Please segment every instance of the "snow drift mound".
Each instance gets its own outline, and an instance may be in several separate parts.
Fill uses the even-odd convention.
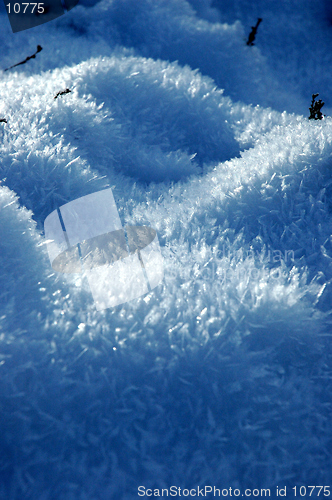
[[[222,25],[200,20],[187,2],[113,1],[78,7],[52,25],[8,39],[3,33],[6,65],[21,57],[22,42],[39,43],[46,46],[32,63],[2,74],[0,113],[8,122],[0,124],[0,376],[2,387],[0,394],[0,498],[68,500],[137,498],[137,486],[190,488],[210,484],[230,488],[271,488],[272,499],[277,485],[330,484],[331,388],[331,345],[330,320],[332,292],[331,188],[332,121],[310,122],[305,117],[280,112],[287,99],[272,82],[274,78],[258,48],[250,52],[240,38],[244,32],[240,23]],[[69,201],[111,186],[123,225],[149,225],[157,230],[164,261],[165,279],[151,294],[115,308],[96,312],[86,281],[76,276],[56,275],[50,266],[43,237],[43,222],[50,212]],[[242,102],[276,103],[274,109],[255,107]],[[208,2],[204,2],[200,16],[211,17]],[[56,94],[67,87],[72,91],[55,99]],[[225,83],[226,93],[216,87],[215,81]],[[244,101],[235,103],[228,95]]]

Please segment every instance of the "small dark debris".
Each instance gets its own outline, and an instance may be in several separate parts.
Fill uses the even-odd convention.
[[[256,36],[259,24],[262,22],[262,18],[258,18],[258,20],[256,24],[256,26],[252,27],[252,30],[250,34],[249,35],[247,43],[248,46],[253,46],[254,44],[255,36]]]
[[[5,69],[4,71],[6,71],[20,65],[24,64],[31,59],[33,59],[35,58],[37,53],[39,53],[42,49],[43,48],[39,45],[37,45],[37,50],[33,55],[29,56],[24,60],[20,62]]]
[[[0,118],[0,123],[7,123],[7,119],[3,118]]]
[[[72,91],[68,88],[65,88],[67,89],[58,92],[54,97],[54,99],[57,99],[57,97],[62,95],[70,93]]]
[[[321,109],[324,105],[325,104],[321,99],[315,102],[316,98],[320,95],[317,92],[316,94],[312,94],[312,100],[311,105],[309,109],[310,113],[309,119],[321,120],[325,115],[321,114]]]

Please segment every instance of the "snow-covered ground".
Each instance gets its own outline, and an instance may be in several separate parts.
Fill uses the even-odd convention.
[[[82,0],[79,5],[56,21],[13,35],[3,6],[0,12],[1,66],[3,70],[34,53],[39,43],[44,49],[25,64],[0,74],[0,118],[7,119],[0,126],[0,500],[130,500],[138,497],[138,488],[196,488],[211,485],[221,489],[271,488],[271,498],[277,498],[275,489],[287,487],[287,498],[294,498],[294,486],[331,485],[332,359],[331,345],[332,271],[332,9],[328,0],[232,0],[161,0]],[[52,272],[42,231],[45,218],[56,208],[72,200],[111,186],[123,225],[149,225],[157,230],[164,262],[165,279],[151,294],[123,305],[97,313],[86,280]],[[323,120],[308,120],[311,95],[318,92],[325,103]],[[263,18],[252,48],[245,43],[258,17]],[[54,99],[55,94],[67,87],[71,92]]]

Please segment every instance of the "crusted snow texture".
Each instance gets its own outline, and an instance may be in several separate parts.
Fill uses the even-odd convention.
[[[221,488],[270,488],[273,499],[278,486],[331,485],[331,446],[332,160],[332,118],[313,123],[307,117],[312,92],[319,92],[329,110],[331,90],[331,13],[326,2],[303,0],[286,9],[275,2],[237,2],[184,0],[86,0],[55,22],[12,35],[4,11],[0,12],[3,69],[34,53],[37,43],[44,49],[30,62],[1,74],[0,91],[0,131],[0,499],[21,500],[130,500],[138,497],[136,488],[203,487],[207,484]],[[157,230],[166,274],[162,283],[145,297],[97,313],[86,280],[78,275],[57,275],[50,266],[43,231],[44,219],[56,208],[72,200],[111,186],[123,225],[149,225]],[[263,17],[254,48],[246,46],[246,38],[257,17]],[[279,35],[287,37],[287,54],[283,43],[275,43]],[[67,87],[71,92],[54,99],[55,94]]]

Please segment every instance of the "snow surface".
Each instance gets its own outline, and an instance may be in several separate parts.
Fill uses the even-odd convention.
[[[332,118],[308,121],[311,94],[317,91],[326,103],[322,112],[332,116],[332,9],[329,1],[221,0],[177,0],[82,0],[78,6],[54,22],[12,35],[4,7],[0,11],[1,68],[7,68],[35,52],[38,43],[44,48],[33,60],[1,74],[0,85],[0,128],[0,426],[0,499],[77,500],[135,499],[140,485],[150,488],[214,486],[221,488],[271,488],[271,498],[276,498],[276,488],[306,485],[330,485],[332,480],[331,439],[332,168]],[[42,224],[49,213],[66,202],[111,186],[123,224],[148,225],[157,231],[164,261],[165,279],[151,294],[115,308],[97,313],[85,278],[55,274],[49,264]],[[258,16],[263,18],[253,48],[244,43]],[[54,99],[55,94],[67,87],[72,92]]]

